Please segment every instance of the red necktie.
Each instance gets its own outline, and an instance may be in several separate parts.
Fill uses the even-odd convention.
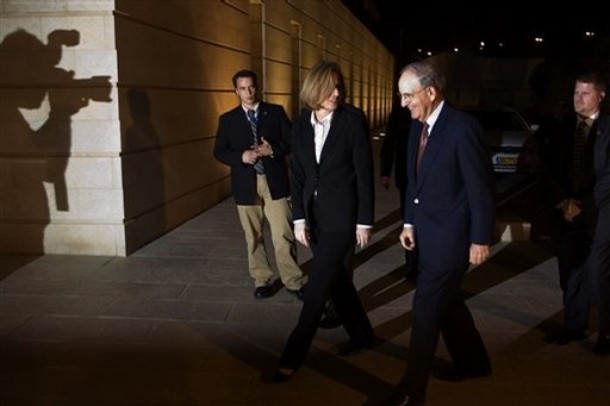
[[[579,192],[581,186],[583,174],[585,148],[588,129],[588,125],[584,119],[581,119],[578,124],[575,135],[574,142],[572,164],[572,186],[573,192]]]
[[[427,123],[424,123],[422,131],[420,136],[419,145],[417,153],[416,166],[416,173],[419,169],[419,168],[428,139],[429,136],[428,131],[428,127],[429,127]]]

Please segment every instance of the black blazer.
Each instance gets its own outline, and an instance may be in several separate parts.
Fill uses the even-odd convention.
[[[543,163],[540,175],[540,190],[547,206],[553,208],[565,198],[575,198],[581,201],[586,223],[592,232],[596,221],[596,212],[593,192],[595,184],[594,151],[595,141],[599,132],[599,118],[595,120],[590,130],[585,146],[583,162],[585,166],[585,173],[583,185],[579,191],[572,190],[572,179],[571,168],[577,117],[574,113],[561,119],[551,121],[541,127],[537,136],[538,141],[541,145],[540,150],[543,157]]]
[[[311,225],[311,202],[316,192],[316,202],[322,209],[318,214],[316,227],[321,230],[336,231],[356,230],[356,225],[374,225],[374,181],[371,146],[366,117],[362,110],[350,105],[343,104],[333,114],[330,130],[321,153],[320,164],[316,162],[315,154],[314,131],[311,122],[311,110],[304,109],[293,125],[292,152],[292,207],[294,219],[307,219]]]
[[[483,140],[480,125],[475,118],[450,106],[446,101],[433,127],[419,169],[416,175],[416,157],[423,124],[419,121],[413,119],[408,143],[407,168],[408,183],[404,217],[406,222],[414,225],[420,261],[426,268],[443,269],[453,269],[457,267],[468,266],[470,243],[491,245],[494,241],[496,194],[496,185],[489,151]]]
[[[601,115],[597,120],[597,126],[596,137],[594,147],[594,163],[596,175],[596,181],[594,189],[595,200],[598,208],[601,209],[610,208],[610,116],[606,115]],[[604,226],[610,230],[610,224]]]
[[[256,197],[256,172],[253,165],[243,164],[242,155],[244,151],[250,149],[253,143],[253,137],[249,121],[241,105],[220,116],[214,151],[214,155],[218,160],[231,167],[231,177],[232,191],[237,205],[251,205],[255,203]],[[273,200],[290,196],[286,157],[289,153],[290,130],[291,130],[290,122],[283,108],[278,105],[260,102],[258,114],[258,138],[263,137],[269,142],[273,150],[273,157],[263,157],[262,161],[270,190]]]

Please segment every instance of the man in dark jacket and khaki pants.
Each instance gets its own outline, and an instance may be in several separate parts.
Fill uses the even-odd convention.
[[[281,279],[289,292],[302,299],[306,278],[297,264],[295,239],[292,227],[292,216],[287,198],[290,194],[287,167],[285,158],[289,151],[289,142],[291,130],[290,122],[282,106],[259,101],[256,92],[257,82],[255,73],[248,70],[242,70],[233,75],[233,83],[236,93],[240,100],[240,105],[220,117],[214,152],[215,158],[231,167],[231,184],[241,224],[243,228],[247,244],[250,276],[255,280],[255,298],[268,298],[274,293],[272,286],[276,276],[268,260],[264,244],[263,231],[264,217],[268,221],[271,231],[277,265]]]

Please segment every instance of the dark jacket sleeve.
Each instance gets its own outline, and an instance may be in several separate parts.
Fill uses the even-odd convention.
[[[470,242],[480,244],[490,244],[494,243],[496,196],[496,184],[489,151],[483,139],[481,128],[477,120],[473,118],[465,122],[461,142],[457,142],[459,164],[462,171],[471,218],[471,229]]]
[[[594,160],[596,175],[596,182],[594,191],[596,204],[599,209],[607,208],[610,204],[610,116],[603,114],[598,120],[597,136],[595,142],[595,156]]]
[[[265,131],[260,135],[268,141],[272,148],[273,152],[273,157],[266,157],[266,159],[272,159],[278,161],[284,160],[286,156],[290,154],[291,150],[290,148],[291,138],[291,123],[283,107],[276,105],[267,105],[270,112],[274,118],[272,125],[276,126],[271,133],[275,135],[272,137],[265,137]]]
[[[216,139],[214,147],[214,157],[224,164],[234,167],[243,164],[242,159],[243,152],[246,148],[237,148],[235,144],[231,142],[231,131],[233,131],[231,121],[231,115],[235,113],[232,111],[221,115],[219,121]]]

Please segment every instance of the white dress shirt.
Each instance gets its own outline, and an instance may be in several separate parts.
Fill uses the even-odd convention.
[[[315,112],[312,112],[311,117],[311,123],[313,127],[315,136],[314,137],[315,148],[316,162],[320,164],[320,158],[323,147],[328,135],[330,128],[334,112],[329,113],[326,117],[320,121],[318,121],[315,115]]]

